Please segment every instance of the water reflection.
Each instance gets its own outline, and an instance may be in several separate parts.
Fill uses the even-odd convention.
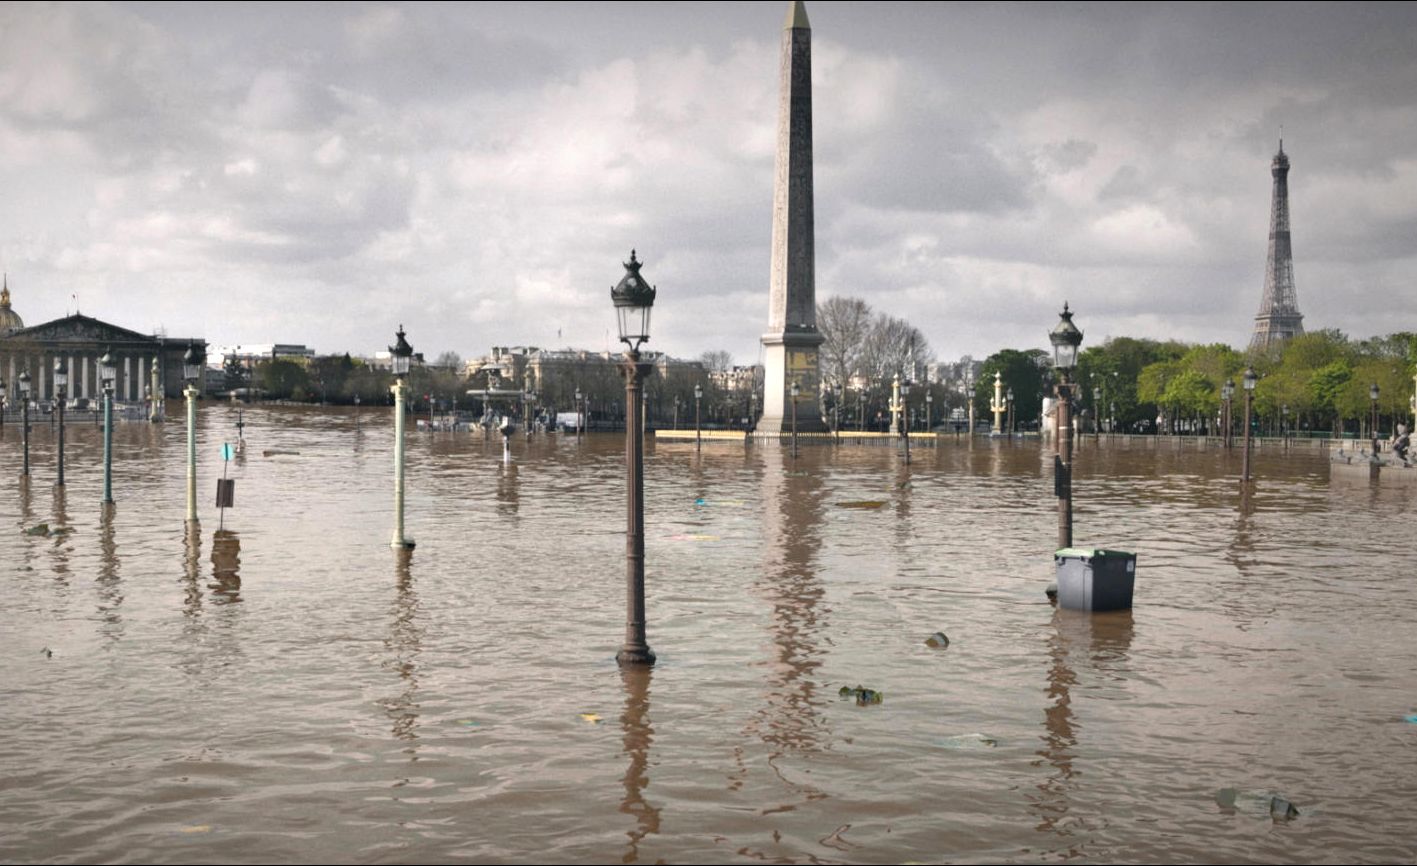
[[[240,537],[235,531],[221,529],[213,534],[211,554],[212,574],[213,582],[207,586],[212,592],[213,604],[241,603],[241,580],[239,575],[240,561]]]
[[[52,510],[49,532],[53,542],[50,549],[51,567],[57,583],[62,587],[69,586],[70,564],[70,555],[72,551],[72,542],[70,538],[74,529],[69,524],[66,500],[66,487],[55,485],[52,489],[53,493]]]
[[[1133,635],[1133,618],[1131,610],[1099,613],[1055,609],[1047,642],[1050,663],[1047,676],[1047,705],[1044,710],[1043,746],[1036,754],[1041,758],[1033,766],[1046,766],[1052,770],[1038,785],[1039,794],[1032,798],[1032,808],[1038,815],[1037,832],[1060,836],[1068,847],[1063,856],[1071,857],[1083,854],[1080,847],[1087,840],[1077,837],[1089,829],[1082,818],[1070,815],[1077,772],[1074,763],[1082,725],[1073,706],[1074,690],[1086,692],[1093,684],[1080,682],[1078,671],[1094,674],[1111,672],[1126,667]]]
[[[823,608],[824,588],[817,575],[817,559],[821,545],[819,530],[822,520],[823,482],[817,474],[798,468],[788,449],[763,449],[764,469],[762,481],[765,567],[753,587],[755,594],[771,606],[771,658],[759,664],[767,669],[763,693],[763,705],[749,727],[772,749],[771,759],[793,750],[812,751],[822,748],[825,731],[819,708],[818,684],[814,676],[822,661],[818,635],[827,625]]]
[[[648,716],[652,669],[644,666],[629,666],[621,668],[622,683],[625,693],[625,706],[621,718],[623,754],[630,759],[623,780],[624,792],[619,811],[634,818],[637,826],[627,831],[628,843],[621,863],[638,863],[640,843],[647,835],[659,833],[661,809],[645,800],[644,791],[648,786],[649,753],[653,742],[654,730]]]
[[[517,517],[519,509],[518,463],[512,462],[503,462],[499,467],[497,482],[496,496],[497,502],[496,509],[498,513],[504,516]]]
[[[399,689],[398,693],[382,700],[380,704],[391,721],[391,732],[396,739],[406,743],[404,752],[417,761],[416,729],[420,707],[417,700],[419,686],[418,657],[422,647],[423,628],[419,621],[419,599],[414,587],[411,565],[413,551],[405,548],[393,549],[395,564],[395,595],[390,610],[389,629],[384,644],[389,656],[383,667],[397,674]]]
[[[100,526],[100,564],[97,581],[98,606],[97,611],[100,623],[100,634],[115,641],[123,637],[123,623],[120,610],[124,598],[119,573],[120,564],[117,554],[114,523],[115,509],[111,502],[101,505]]]

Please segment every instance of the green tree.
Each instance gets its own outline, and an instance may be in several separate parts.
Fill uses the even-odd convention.
[[[973,398],[978,418],[991,417],[990,404],[994,397],[995,372],[1000,373],[1003,391],[1013,390],[1016,425],[1023,419],[1041,416],[1043,398],[1047,385],[1050,360],[1049,354],[1040,349],[1026,350],[1003,349],[985,359],[975,383]]]

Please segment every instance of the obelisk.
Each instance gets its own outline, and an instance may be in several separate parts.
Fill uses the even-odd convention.
[[[825,431],[819,400],[818,346],[824,341],[816,326],[814,263],[811,67],[811,33],[804,2],[791,2],[782,36],[777,152],[775,167],[768,333],[764,334],[764,410],[757,429],[763,432],[789,431],[793,414],[791,388],[794,383],[800,387],[795,407],[798,431]]]

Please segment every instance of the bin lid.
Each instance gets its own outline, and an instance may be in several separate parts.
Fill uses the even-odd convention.
[[[1055,550],[1055,559],[1071,558],[1084,559],[1135,558],[1135,553],[1120,550],[1096,548],[1083,548],[1074,547]]]

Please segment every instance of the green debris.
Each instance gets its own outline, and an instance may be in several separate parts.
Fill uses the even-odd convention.
[[[883,703],[883,693],[857,685],[853,688],[843,686],[839,691],[839,697],[854,697],[857,706],[865,706]]]
[[[47,523],[42,523],[28,529],[23,530],[23,534],[30,536],[49,537],[49,528]]]
[[[883,501],[873,500],[861,500],[859,501],[845,501],[836,503],[837,507],[855,509],[878,509],[887,504]]]

